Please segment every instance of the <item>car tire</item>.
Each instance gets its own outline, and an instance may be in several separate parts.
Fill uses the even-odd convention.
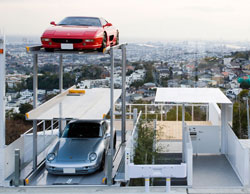
[[[99,170],[99,171],[103,171],[105,167],[105,150],[102,157],[101,164]]]
[[[55,50],[52,48],[44,48],[46,52],[53,52]]]
[[[116,41],[115,45],[119,45],[119,32],[117,30],[117,34]]]
[[[99,52],[103,52],[103,51],[107,46],[107,36],[105,32],[104,34],[102,44],[102,45],[98,50]]]

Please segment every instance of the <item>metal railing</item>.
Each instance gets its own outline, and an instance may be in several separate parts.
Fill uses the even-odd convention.
[[[133,115],[133,109],[138,109],[138,111],[142,111],[142,118],[147,119],[152,118],[150,119],[155,119],[159,121],[163,121],[172,120],[181,121],[181,117],[180,117],[182,106],[182,104],[126,104],[126,113],[127,119],[132,119]],[[207,121],[209,118],[209,105],[207,104],[186,104],[185,107],[185,112],[189,113],[191,117],[191,121],[196,121],[197,119],[196,118],[200,116],[199,113],[201,112],[197,112],[197,111],[196,107],[201,109],[205,116],[206,117],[201,120]],[[115,118],[119,118],[121,114],[121,104],[116,104],[115,107]],[[169,119],[168,114],[171,110],[175,110],[175,116],[174,118],[170,118]]]
[[[142,111],[140,111],[133,128],[131,136],[129,141],[130,141],[131,156],[133,156],[130,159],[133,164],[135,149],[137,147],[138,131],[139,128],[138,127],[141,117],[142,113]]]
[[[136,120],[133,130],[129,139],[127,142],[125,150],[125,180],[129,180],[132,178],[144,178],[145,180],[145,192],[149,192],[150,190],[150,178],[165,178],[166,180],[166,192],[170,192],[170,186],[171,178],[173,177],[182,178],[186,177],[186,164],[182,163],[178,165],[172,165],[168,164],[164,165],[154,164],[144,164],[142,165],[134,164],[134,154],[138,137],[138,125],[140,122],[141,117],[142,119],[142,112],[141,110]]]
[[[38,155],[42,153],[42,156],[39,157],[39,159],[38,163],[42,161],[46,157],[46,153],[45,151],[53,140],[57,137],[55,130],[58,129],[58,120],[51,120],[50,124],[49,126],[49,121],[46,121],[44,120],[40,122],[37,125],[38,132],[37,133],[37,141],[38,146],[37,147],[37,151]],[[32,161],[32,153],[31,155],[33,148],[32,144],[33,142],[33,127],[32,127],[23,134],[22,136],[24,139],[24,159],[23,157],[24,166],[28,163]]]

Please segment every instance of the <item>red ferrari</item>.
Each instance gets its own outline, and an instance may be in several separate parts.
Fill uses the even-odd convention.
[[[45,30],[41,38],[42,46],[47,51],[51,52],[56,49],[69,50],[96,50],[101,51],[108,46],[111,46],[119,44],[119,33],[118,29],[114,28],[111,23],[107,22],[104,18],[90,17],[67,17],[57,24],[56,25],[54,21],[50,23],[52,26]]]

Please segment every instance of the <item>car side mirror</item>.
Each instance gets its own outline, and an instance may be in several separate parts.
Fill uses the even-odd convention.
[[[104,27],[108,27],[113,25],[110,23],[108,23],[104,25]]]
[[[110,137],[111,136],[110,133],[106,133],[104,137],[105,139]]]
[[[50,24],[56,26],[56,23],[53,21],[51,21]]]

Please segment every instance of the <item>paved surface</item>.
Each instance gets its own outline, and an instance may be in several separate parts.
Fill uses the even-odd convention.
[[[193,159],[193,188],[241,188],[242,186],[238,178],[230,164],[224,155],[202,155],[204,156],[198,155],[200,156],[194,156]]]
[[[43,194],[41,193],[50,194],[88,194],[92,193],[101,194],[113,194],[121,193],[119,194],[128,193],[132,194],[139,193],[145,193],[144,187],[118,187],[112,186],[114,187],[102,186],[84,187],[80,186],[68,187],[58,186],[56,187],[51,188],[39,187],[25,187],[14,188],[16,187],[10,188],[1,188],[0,186],[0,193],[7,194],[17,194],[21,193],[28,194]],[[173,194],[241,194],[250,193],[250,188],[244,189],[233,189],[235,188],[229,189],[196,189],[176,188],[172,188],[170,193]],[[149,192],[153,194],[158,193],[166,193],[165,191],[165,187],[151,187]]]

